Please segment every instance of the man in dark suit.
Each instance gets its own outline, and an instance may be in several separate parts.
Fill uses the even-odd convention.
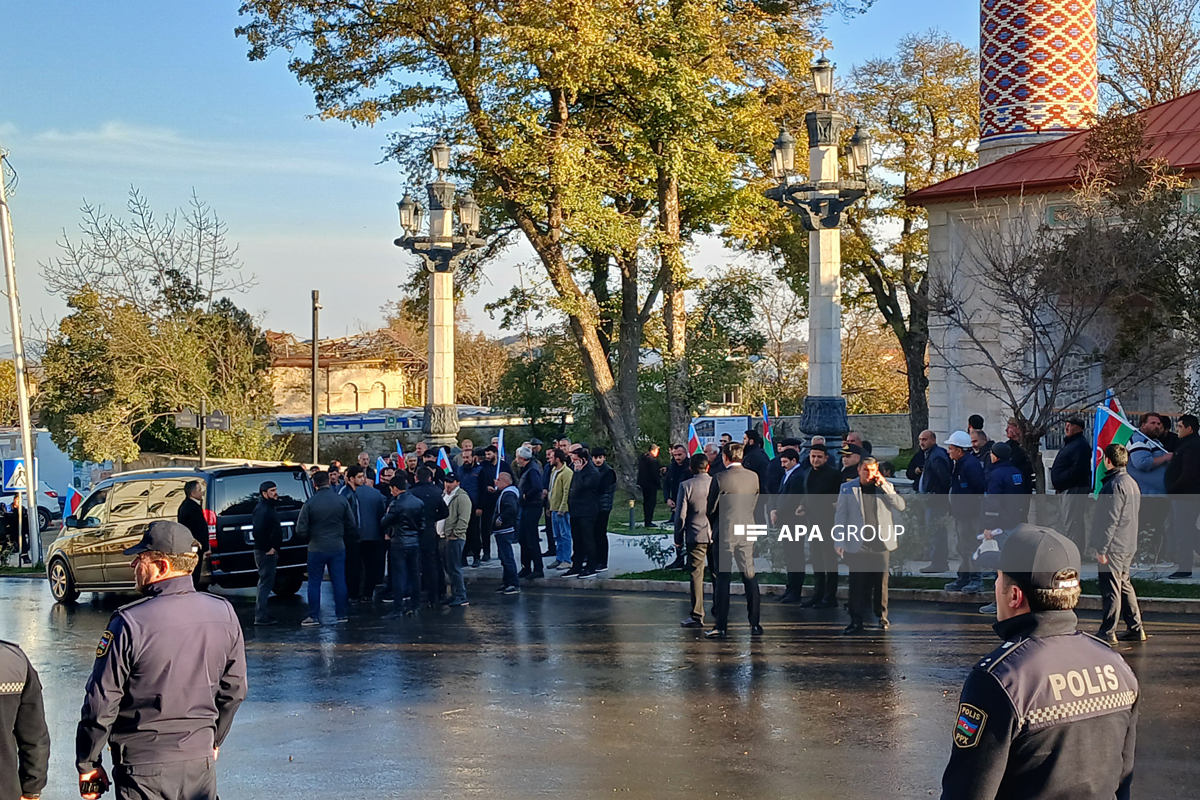
[[[191,480],[186,483],[184,488],[185,498],[181,503],[177,511],[177,521],[188,529],[199,546],[199,559],[193,574],[193,584],[195,588],[200,589],[200,579],[204,564],[204,555],[209,549],[208,523],[204,515],[205,482],[198,480]]]
[[[639,458],[637,484],[642,493],[643,501],[644,527],[648,528],[652,525],[655,506],[657,501],[657,494],[662,484],[662,468],[658,459],[659,453],[659,448],[657,444],[651,444],[647,452]]]
[[[708,498],[712,479],[709,474],[709,461],[703,453],[697,453],[690,458],[689,464],[693,477],[681,482],[676,499],[675,536],[676,547],[686,549],[691,577],[690,589],[691,613],[680,623],[683,628],[702,628],[704,621],[704,571],[709,559],[709,550],[712,539],[712,532],[708,516]]]
[[[779,459],[782,470],[770,511],[771,525],[777,528],[784,525],[791,527],[804,523],[798,515],[801,510],[799,495],[804,494],[805,473],[800,467],[800,456],[797,448],[789,447],[781,451]],[[785,544],[785,561],[788,575],[785,593],[780,599],[780,603],[799,603],[802,599],[801,595],[806,573],[806,565],[803,541],[797,542],[793,541]]]
[[[743,447],[737,443],[724,446],[722,455],[726,469],[711,481],[708,502],[708,514],[717,520],[716,539],[718,558],[718,570],[714,577],[714,595],[713,610],[716,625],[705,634],[707,638],[726,638],[730,600],[730,583],[734,565],[742,575],[752,635],[761,635],[763,630],[759,622],[760,595],[753,562],[753,549],[755,534],[748,532],[755,528],[755,512],[759,498],[759,476],[743,465]],[[760,526],[760,535],[766,535],[765,526]]]
[[[810,449],[809,458],[810,467],[805,474],[804,498],[801,519],[811,533],[816,528],[820,529],[823,537],[810,543],[810,554],[814,576],[813,592],[809,599],[801,603],[801,607],[837,608],[838,560],[832,535],[837,498],[842,484],[840,472],[830,458],[825,443],[813,443]]]

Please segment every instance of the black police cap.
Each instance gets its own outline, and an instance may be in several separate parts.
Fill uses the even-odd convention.
[[[1079,585],[1079,580],[1056,580],[1055,575],[1064,570],[1075,570],[1077,574],[1081,568],[1080,552],[1074,542],[1049,528],[1024,524],[1015,527],[1002,547],[997,568],[1006,574],[1020,576],[1031,588],[1048,590],[1072,588]]]
[[[149,524],[140,542],[134,546],[124,551],[124,555],[134,555],[151,551],[159,552],[171,555],[182,555],[198,552],[199,546],[189,529],[178,522],[167,520],[160,520]]]

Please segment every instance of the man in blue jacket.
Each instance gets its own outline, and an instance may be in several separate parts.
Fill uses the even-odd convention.
[[[982,591],[982,574],[973,569],[971,558],[977,546],[977,537],[982,531],[982,503],[985,485],[982,465],[971,451],[971,437],[964,431],[956,431],[947,440],[947,452],[954,464],[949,495],[950,509],[957,529],[959,554],[961,561],[956,580],[945,585],[945,591],[977,594]]]
[[[910,462],[906,475],[912,481],[917,492],[923,496],[925,528],[932,538],[931,564],[919,570],[926,574],[938,574],[948,571],[949,549],[945,519],[949,512],[947,495],[950,487],[952,465],[946,451],[937,445],[936,434],[931,430],[925,430],[918,436],[919,450]]]

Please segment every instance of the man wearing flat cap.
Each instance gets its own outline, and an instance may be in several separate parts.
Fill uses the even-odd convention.
[[[1013,530],[1000,553],[995,591],[998,621],[993,627],[1005,643],[976,664],[966,679],[952,725],[952,755],[943,777],[942,800],[1069,798],[1073,800],[1129,799],[1132,780],[1139,690],[1136,678],[1124,660],[1101,640],[1076,630],[1077,620],[1074,610],[1080,595],[1080,554],[1072,541],[1050,529],[1021,523]]]
[[[1065,421],[1065,437],[1063,445],[1056,456],[1051,468],[1051,483],[1056,493],[1062,497],[1061,506],[1062,531],[1082,552],[1086,544],[1086,519],[1091,508],[1088,497],[1092,489],[1092,449],[1085,431],[1085,423],[1081,417],[1073,416]]]
[[[199,549],[189,529],[174,521],[160,520],[149,525],[140,543],[125,551],[132,561],[137,587],[145,597],[115,611],[98,644],[94,669],[88,681],[76,739],[76,764],[80,777],[80,795],[86,800],[98,798],[111,785],[101,759],[106,744],[111,752],[113,765],[112,781],[118,799],[163,800],[186,797],[192,800],[217,800],[215,763],[235,713],[246,696],[246,669],[242,631],[232,606],[223,598],[195,591],[191,578]]]

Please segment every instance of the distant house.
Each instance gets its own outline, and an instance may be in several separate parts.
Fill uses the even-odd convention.
[[[320,340],[318,387],[320,412],[324,414],[342,414],[364,412],[374,409],[424,406],[427,364],[425,355],[400,339],[402,334],[387,328],[348,337]],[[266,335],[271,353],[271,377],[273,384],[276,413],[282,415],[311,413],[311,374],[312,352],[310,340],[300,340],[288,333],[268,331]]]

